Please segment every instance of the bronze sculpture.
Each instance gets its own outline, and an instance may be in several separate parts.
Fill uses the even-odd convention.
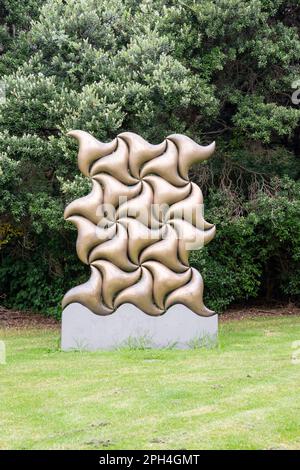
[[[188,179],[188,170],[193,163],[204,161],[212,155],[216,144],[201,146],[188,137],[180,134],[169,135],[162,144],[152,145],[136,134],[129,132],[121,133],[111,143],[102,143],[86,132],[76,130],[68,133],[79,141],[78,167],[84,175],[91,178],[93,186],[90,194],[72,202],[65,210],[65,219],[75,224],[78,230],[77,253],[80,260],[91,266],[91,277],[87,282],[70,290],[63,299],[63,308],[74,302],[80,303],[98,315],[112,314],[121,304],[132,303],[150,316],[160,316],[173,304],[182,304],[201,316],[209,316],[215,313],[203,305],[203,281],[199,272],[188,265],[188,249],[197,249],[210,241],[215,236],[215,226],[205,221],[200,210],[203,203],[202,193],[199,187]]]

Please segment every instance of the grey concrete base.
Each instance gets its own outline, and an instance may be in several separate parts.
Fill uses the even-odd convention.
[[[163,315],[159,317],[153,317],[146,314],[132,304],[125,304],[119,307],[113,314],[105,316],[98,316],[85,307],[78,303],[72,303],[64,309],[62,317],[62,325],[61,346],[62,350],[109,350],[121,347],[144,348],[161,348],[172,347],[183,349],[214,345],[217,339],[218,327],[218,315],[206,318],[199,316],[183,305],[174,305]]]

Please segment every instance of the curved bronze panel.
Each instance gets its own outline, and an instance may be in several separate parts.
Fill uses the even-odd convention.
[[[125,289],[116,297],[114,306],[117,307],[124,303],[131,303],[135,305],[146,313],[155,316],[161,315],[165,311],[157,306],[154,301],[153,284],[153,279],[151,273],[145,267],[141,267],[142,273],[141,277],[138,282],[131,286]]]
[[[176,146],[171,140],[167,140],[167,146],[166,150],[163,154],[148,162],[144,165],[141,171],[140,175],[142,178],[149,175],[154,174],[163,178],[171,184],[178,187],[186,185],[186,180],[180,177],[178,170],[178,151]]]
[[[103,187],[103,203],[107,205],[111,205],[117,208],[120,202],[120,197],[128,200],[137,196],[141,192],[142,188],[142,182],[138,181],[133,185],[128,186],[124,184],[117,179],[115,177],[105,173],[101,173],[92,177]]]
[[[180,134],[172,134],[161,144],[153,145],[131,132],[122,133],[110,143],[102,143],[86,132],[77,130],[67,134],[79,140],[78,166],[83,174],[92,178],[92,193],[69,204],[65,210],[65,219],[75,224],[78,230],[77,253],[80,260],[91,266],[91,276],[89,281],[70,290],[63,299],[63,308],[73,302],[81,303],[98,315],[109,315],[125,302],[132,303],[149,315],[161,315],[173,304],[182,303],[199,315],[208,316],[214,313],[203,305],[203,280],[198,271],[189,267],[187,250],[200,248],[215,236],[215,226],[205,221],[202,211],[203,197],[200,188],[188,180],[188,171],[191,165],[209,158],[213,152],[216,144],[201,146],[188,137]]]
[[[122,224],[118,223],[116,229],[116,233],[114,237],[96,246],[91,251],[89,255],[89,263],[93,264],[92,263],[97,260],[106,260],[111,262],[124,271],[132,271],[136,270],[136,264],[131,262],[128,256],[128,235],[127,230]]]
[[[141,264],[147,261],[158,261],[168,268],[176,273],[186,271],[187,265],[182,264],[179,258],[178,253],[178,239],[176,231],[169,225],[166,224],[162,239],[157,241],[151,245],[145,248],[141,253],[139,259]]]
[[[86,283],[79,285],[67,292],[63,299],[62,303],[62,307],[64,308],[71,303],[76,302],[80,303],[88,308],[96,314],[102,315],[106,315],[112,313],[114,309],[110,309],[104,305],[101,297],[102,287],[102,278],[100,273],[96,267],[91,266],[91,277]]]
[[[159,262],[155,261],[147,261],[142,264],[151,272],[153,279],[153,292],[154,300],[156,304],[160,309],[165,310],[165,301],[166,297],[170,292],[174,291],[185,284],[190,280],[191,276],[190,267],[185,272],[181,273],[176,273],[163,264]]]
[[[128,171],[129,157],[129,150],[127,144],[121,138],[117,138],[117,146],[116,150],[112,153],[99,159],[92,165],[90,173],[91,177],[101,173],[107,173],[116,178],[122,183],[128,185],[132,185],[137,183],[139,179],[132,177]]]
[[[185,305],[193,311],[198,314],[204,316],[211,316],[214,312],[206,308],[203,303],[203,292],[204,286],[202,277],[198,271],[191,267],[192,275],[190,281],[182,287],[181,287],[169,294],[166,300],[165,305],[166,309],[175,304],[180,303]]]
[[[92,182],[93,187],[91,193],[85,196],[74,201],[67,206],[64,213],[64,218],[68,219],[72,216],[78,215],[86,218],[95,224],[96,224],[100,221],[99,208],[104,202],[103,195],[103,190],[100,184],[94,179]]]
[[[100,271],[102,275],[102,295],[104,303],[110,308],[114,309],[113,302],[117,294],[122,291],[126,288],[138,282],[141,275],[141,268],[139,267],[134,271],[130,273],[122,270],[116,266],[112,263],[104,260],[93,261],[92,265],[96,267]]]
[[[134,178],[140,178],[140,172],[143,165],[146,162],[160,155],[165,151],[166,147],[166,141],[158,145],[153,145],[149,143],[140,136],[134,133],[130,132],[126,132],[119,135],[127,144],[129,149],[129,171]]]
[[[207,146],[202,146],[198,144],[188,137],[180,134],[175,134],[168,136],[168,139],[173,141],[176,145],[178,149],[179,157],[178,167],[179,173],[184,179],[188,179],[188,173],[189,169],[194,163],[198,163],[206,160],[214,153],[215,147],[215,142]]]
[[[116,149],[117,143],[117,139],[115,139],[110,143],[103,143],[99,141],[92,136],[88,133],[84,131],[78,130],[69,131],[67,135],[76,138],[79,142],[78,165],[81,172],[86,176],[90,176],[90,170],[91,166],[96,160],[105,156],[111,153]]]

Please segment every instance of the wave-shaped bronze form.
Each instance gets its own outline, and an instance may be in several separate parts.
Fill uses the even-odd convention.
[[[91,277],[87,282],[72,289],[65,296],[62,303],[64,309],[69,303],[78,302],[99,315],[111,314],[123,303],[132,303],[149,315],[159,316],[176,303],[182,303],[199,315],[209,316],[215,313],[203,305],[203,281],[201,275],[188,264],[188,250],[200,248],[215,236],[215,226],[205,221],[202,211],[203,197],[200,188],[188,180],[188,171],[191,165],[209,158],[214,153],[215,143],[205,146],[199,145],[187,136],[176,134],[170,135],[162,144],[152,145],[136,134],[129,132],[122,133],[110,143],[102,143],[86,132],[75,129],[67,134],[79,140],[78,166],[81,172],[92,179],[93,188],[90,194],[72,202],[65,210],[65,219],[75,224],[78,230],[76,249],[79,259],[91,267]]]

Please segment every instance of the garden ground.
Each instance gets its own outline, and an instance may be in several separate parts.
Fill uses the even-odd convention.
[[[300,346],[300,311],[286,309],[269,316],[266,310],[247,317],[239,313],[237,321],[233,313],[224,316],[220,324],[219,345],[214,348],[183,351],[171,350],[124,349],[110,352],[60,352],[59,347],[59,327],[54,321],[45,322],[42,327],[30,316],[23,316],[23,322],[4,312],[0,316],[0,339],[5,341],[7,353],[6,365],[0,365],[0,404],[1,424],[0,449],[273,449],[300,449],[300,356],[296,353]]]

